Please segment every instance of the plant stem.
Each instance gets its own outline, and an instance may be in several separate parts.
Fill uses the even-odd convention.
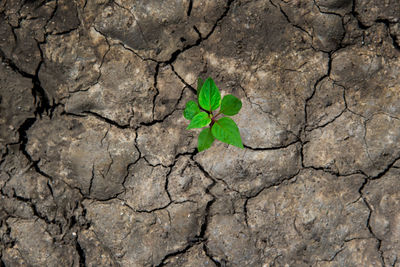
[[[222,112],[218,112],[213,118],[214,119],[216,119],[221,113]]]

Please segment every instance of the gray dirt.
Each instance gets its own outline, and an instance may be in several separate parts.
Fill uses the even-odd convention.
[[[0,0],[0,266],[194,266],[345,266],[400,266],[400,2],[396,0],[143,0]],[[198,130],[185,131],[189,122],[181,116],[186,102],[196,97],[196,79],[213,77],[223,94],[234,94],[243,101],[243,109],[235,117],[245,146],[243,150],[218,142],[210,149],[200,153],[196,150]]]

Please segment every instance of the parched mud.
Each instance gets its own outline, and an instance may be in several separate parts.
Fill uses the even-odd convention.
[[[160,0],[141,1],[119,0],[0,0],[0,266],[342,266],[400,266],[400,3],[396,0],[253,0]],[[230,93],[242,98],[243,108],[235,118],[239,126],[245,148],[241,150],[218,142],[210,149],[200,153],[196,150],[198,130],[185,131],[188,122],[181,116],[185,103],[195,97],[196,78],[212,76],[224,95]]]

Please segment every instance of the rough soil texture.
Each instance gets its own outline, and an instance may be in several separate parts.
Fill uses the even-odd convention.
[[[400,2],[396,0],[154,0],[0,0],[0,266],[347,266],[400,266]],[[185,102],[195,98],[196,78],[212,76],[224,95],[230,93],[242,98],[243,109],[236,117],[245,146],[243,150],[217,142],[212,148],[200,153],[196,150],[198,130],[185,131],[189,122],[181,116]]]

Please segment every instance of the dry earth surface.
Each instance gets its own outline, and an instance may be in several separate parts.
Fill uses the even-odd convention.
[[[101,0],[0,0],[0,266],[354,266],[400,266],[400,2],[395,0]],[[198,130],[185,131],[188,121],[181,116],[185,102],[195,98],[196,78],[212,76],[224,95],[230,93],[242,98],[243,109],[234,119],[238,123],[245,147],[241,150],[218,142],[210,149],[200,153],[196,150]]]

